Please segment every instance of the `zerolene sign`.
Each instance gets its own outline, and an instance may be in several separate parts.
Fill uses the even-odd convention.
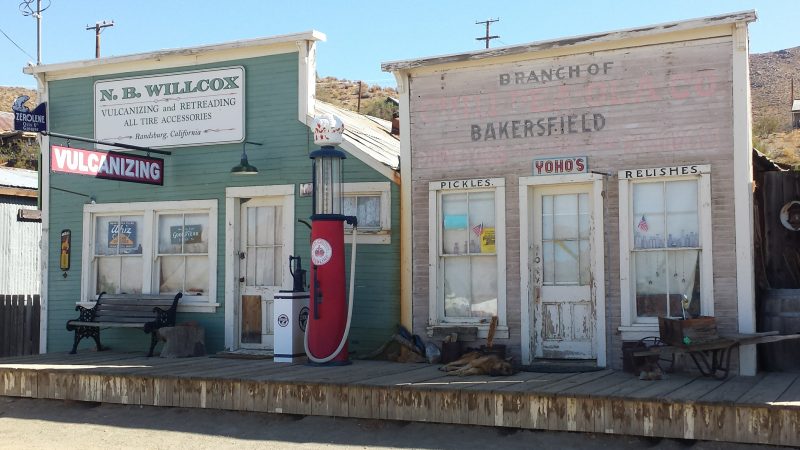
[[[220,69],[174,73],[164,75],[97,81],[94,86],[95,139],[151,147],[169,147],[241,142],[245,137],[244,122],[244,67],[231,67]]]

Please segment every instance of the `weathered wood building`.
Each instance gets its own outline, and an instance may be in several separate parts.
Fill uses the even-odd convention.
[[[401,94],[401,137],[403,228],[412,230],[403,243],[403,319],[419,335],[454,325],[477,326],[481,335],[487,335],[491,315],[500,319],[496,337],[524,364],[540,359],[593,360],[601,367],[621,367],[622,342],[658,335],[658,316],[706,315],[716,317],[720,332],[755,332],[752,178],[747,24],[757,19],[754,11],[458,54],[384,63],[382,68],[395,74]],[[742,375],[755,373],[755,348],[741,347],[738,364]]]
[[[311,216],[311,161],[308,154],[315,149],[309,126],[316,113],[338,113],[334,106],[315,103],[316,45],[325,35],[311,32],[132,55],[28,67],[24,70],[38,79],[42,101],[48,102],[49,132],[169,151],[169,155],[95,152],[109,149],[62,138],[43,136],[43,225],[42,352],[69,350],[72,339],[64,327],[67,320],[76,318],[75,303],[92,305],[99,293],[185,294],[178,308],[177,322],[195,321],[204,327],[208,351],[245,349],[268,350],[273,347],[273,296],[279,289],[292,289],[288,255],[299,255],[309,267],[309,230],[297,220]],[[345,213],[359,216],[359,250],[351,349],[370,352],[394,332],[399,313],[399,145],[388,124],[352,116],[342,117],[346,130],[341,149],[349,155],[344,164]],[[104,331],[104,342],[116,349],[143,350],[147,335],[117,329]],[[62,235],[71,237],[69,268],[61,269]],[[125,173],[119,172],[113,161],[125,161]]]

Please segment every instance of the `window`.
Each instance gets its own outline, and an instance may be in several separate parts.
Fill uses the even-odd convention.
[[[183,311],[213,311],[216,299],[216,255],[212,249],[216,248],[216,201],[196,201],[113,204],[93,204],[84,206],[84,226],[87,237],[84,241],[84,255],[92,256],[84,261],[82,300],[93,301],[99,293],[139,293],[166,294],[185,293],[181,303]]]
[[[431,219],[430,231],[431,283],[431,324],[458,323],[488,324],[492,316],[498,316],[500,326],[505,326],[505,281],[504,178],[490,179],[437,182],[430,183]],[[475,188],[464,188],[459,186],[475,186]]]
[[[621,273],[629,275],[629,283],[622,283],[622,331],[634,331],[625,327],[656,327],[657,318],[662,316],[677,317],[713,314],[710,209],[710,166],[681,166],[681,167],[620,172],[620,239],[625,257],[621,258]],[[652,174],[665,174],[668,176],[656,176]]]
[[[391,217],[390,182],[366,182],[364,183],[343,183],[343,214],[349,216],[356,216],[358,220],[358,243],[387,244],[391,242]],[[345,223],[345,242],[351,242],[352,227]]]

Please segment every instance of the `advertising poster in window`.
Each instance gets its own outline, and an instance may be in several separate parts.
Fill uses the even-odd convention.
[[[136,246],[137,238],[137,226],[136,222],[130,221],[121,221],[119,222],[113,221],[108,223],[108,247],[115,248],[133,248]]]
[[[190,244],[201,243],[202,229],[202,225],[186,225],[184,226],[170,226],[170,232],[171,244],[176,245],[180,245],[181,243]]]

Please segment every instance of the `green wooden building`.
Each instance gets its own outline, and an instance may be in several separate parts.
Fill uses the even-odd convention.
[[[51,133],[133,145],[170,153],[135,151],[42,135],[42,352],[70,350],[73,339],[64,324],[77,317],[76,304],[92,305],[99,293],[184,294],[177,313],[177,323],[194,321],[204,327],[208,351],[273,348],[272,302],[275,292],[292,288],[288,255],[300,255],[308,268],[310,230],[297,220],[311,216],[311,151],[315,150],[309,124],[318,113],[339,114],[347,128],[340,148],[349,155],[344,165],[345,209],[360,218],[354,311],[350,348],[359,355],[373,350],[390,337],[400,319],[399,222],[399,143],[388,122],[367,118],[315,101],[316,45],[325,35],[313,32],[91,60],[27,67],[24,71],[36,77],[42,100],[48,103],[48,128]],[[117,350],[146,350],[148,336],[137,330],[111,329],[102,331],[103,344]],[[231,172],[246,152],[247,161],[258,173],[243,175]],[[94,347],[92,340],[83,340],[78,352]]]

